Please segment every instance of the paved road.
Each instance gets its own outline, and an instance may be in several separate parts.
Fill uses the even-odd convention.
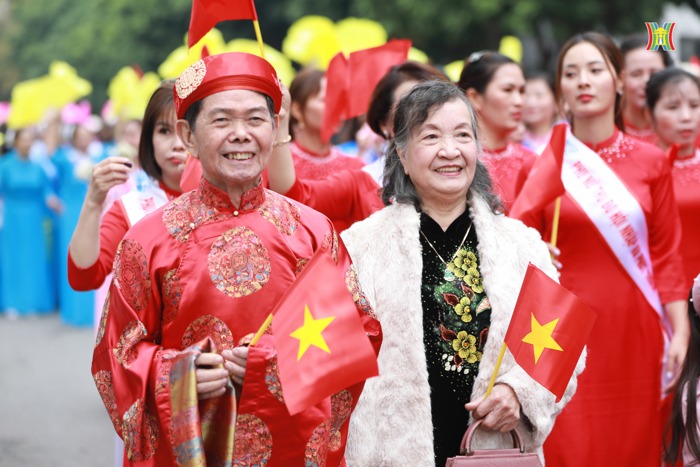
[[[77,467],[113,467],[114,431],[91,377],[90,368],[94,340],[92,329],[78,329],[61,324],[57,315],[11,321],[0,314],[0,467],[64,466]]]

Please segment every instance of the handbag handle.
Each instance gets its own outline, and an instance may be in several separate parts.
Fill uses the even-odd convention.
[[[472,455],[474,452],[471,446],[473,435],[476,430],[484,420],[480,419],[473,422],[468,428],[463,437],[460,447],[460,453],[463,455]],[[520,453],[525,453],[523,442],[520,434],[516,427],[510,431],[511,437],[513,441],[513,449],[519,449]]]

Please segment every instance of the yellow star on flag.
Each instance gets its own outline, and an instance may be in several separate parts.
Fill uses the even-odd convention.
[[[526,335],[521,341],[533,345],[535,363],[537,363],[544,349],[546,348],[554,350],[563,351],[557,342],[553,339],[552,334],[560,318],[558,318],[544,325],[540,324],[531,312],[531,332]]]
[[[328,353],[331,352],[322,334],[326,327],[334,320],[334,316],[315,320],[309,309],[308,305],[305,305],[304,316],[304,324],[289,335],[300,341],[297,361],[299,361],[311,345],[313,345]]]

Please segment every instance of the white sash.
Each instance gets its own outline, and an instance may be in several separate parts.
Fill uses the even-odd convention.
[[[121,197],[120,200],[124,207],[129,225],[132,226],[147,214],[166,204],[169,200],[167,194],[158,186],[155,183],[140,190],[132,190]]]
[[[661,302],[654,283],[654,278],[648,243],[648,233],[645,215],[637,200],[617,176],[596,153],[573,136],[568,128],[562,171],[562,180],[567,192],[583,210],[599,231],[623,267],[645,297],[647,301],[658,314],[665,328],[666,323]]]

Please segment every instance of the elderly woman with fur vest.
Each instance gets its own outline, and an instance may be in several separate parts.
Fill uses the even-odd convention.
[[[535,230],[503,215],[499,199],[492,192],[488,172],[478,158],[480,151],[473,109],[462,92],[453,84],[435,81],[418,85],[399,102],[394,119],[395,137],[389,149],[382,196],[387,207],[342,233],[367,297],[382,324],[384,339],[379,355],[380,376],[368,381],[351,420],[346,456],[347,466],[416,466],[445,465],[446,458],[458,455],[459,445],[471,417],[484,420],[474,439],[473,448],[509,448],[511,441],[507,432],[518,427],[528,451],[542,454],[542,446],[557,416],[575,392],[577,375],[584,369],[583,355],[561,401],[529,377],[507,353],[490,397],[483,397],[497,358],[529,261],[553,278],[557,276],[546,247]]]

